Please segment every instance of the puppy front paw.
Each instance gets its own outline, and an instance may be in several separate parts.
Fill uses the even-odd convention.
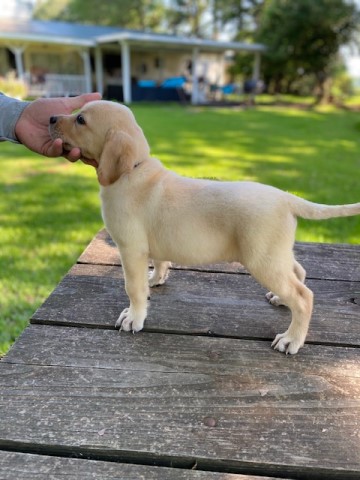
[[[274,349],[287,354],[296,354],[300,348],[304,345],[304,339],[297,337],[293,336],[287,331],[282,334],[278,334],[275,338],[271,345]]]
[[[140,313],[134,312],[132,308],[130,307],[124,309],[121,313],[118,319],[115,324],[115,328],[119,328],[121,332],[122,331],[131,331],[134,333],[138,332],[143,329],[144,323],[146,317],[146,313]]]

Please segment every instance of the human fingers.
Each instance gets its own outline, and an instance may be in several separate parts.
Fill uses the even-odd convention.
[[[51,157],[58,157],[62,156],[63,152],[63,143],[62,139],[58,138],[57,138],[45,147],[43,154],[46,156]]]
[[[87,103],[92,101],[99,100],[102,98],[101,94],[97,92],[93,92],[95,93],[90,93],[79,95],[81,96],[74,97],[70,97],[66,99],[67,105],[70,113],[74,110],[79,109]]]
[[[71,162],[75,162],[81,158],[81,152],[79,148],[77,146],[70,151],[65,154],[63,154],[64,157]]]
[[[44,155],[51,157],[58,157],[63,156],[72,162],[75,162],[81,158],[81,151],[77,146],[70,151],[64,151],[63,147],[63,143],[62,139],[58,138],[53,141],[45,148]]]

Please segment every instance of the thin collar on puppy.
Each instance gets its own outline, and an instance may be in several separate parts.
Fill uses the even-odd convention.
[[[93,166],[94,168],[98,168],[98,162],[96,160],[87,158],[86,157],[82,157],[84,158],[81,158],[81,161],[86,164],[89,165]]]

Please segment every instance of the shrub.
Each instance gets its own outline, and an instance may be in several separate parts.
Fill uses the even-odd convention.
[[[27,95],[27,88],[26,84],[22,81],[16,78],[15,73],[11,72],[4,77],[0,77],[0,91],[9,96],[20,99],[24,99]]]

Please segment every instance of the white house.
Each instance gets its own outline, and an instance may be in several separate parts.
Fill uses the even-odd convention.
[[[254,54],[254,63],[253,76],[256,81],[259,77],[261,52],[265,49],[263,45],[234,42],[213,41],[190,37],[183,37],[110,27],[94,26],[62,22],[31,20],[31,0],[6,0],[5,6],[0,13],[0,75],[5,75],[11,70],[15,70],[18,77],[27,83],[30,95],[72,95],[95,90],[102,92],[107,96],[129,103],[134,100],[149,99],[175,99],[179,92],[190,92],[192,103],[196,104],[205,100],[205,90],[208,91],[210,86],[220,86],[226,84],[226,54],[230,51],[247,51]]]

